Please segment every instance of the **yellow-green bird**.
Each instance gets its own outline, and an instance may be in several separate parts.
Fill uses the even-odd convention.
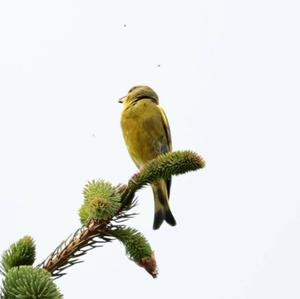
[[[130,89],[127,95],[119,100],[124,106],[121,118],[121,125],[124,137],[130,156],[138,168],[142,168],[144,164],[162,154],[172,150],[171,134],[167,118],[162,108],[159,104],[159,99],[154,90],[147,86],[138,85]],[[168,202],[170,194],[171,180],[161,179],[152,184],[152,188],[155,202],[155,214],[154,218],[153,229],[158,229],[164,220],[172,226],[176,225],[175,219],[170,210]]]

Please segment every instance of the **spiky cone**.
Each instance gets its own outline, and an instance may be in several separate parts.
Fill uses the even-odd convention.
[[[7,273],[11,268],[16,267],[23,265],[31,265],[34,263],[36,254],[34,240],[29,236],[25,236],[19,240],[11,245],[9,249],[4,252],[2,256],[1,266],[3,270],[3,272]]]
[[[196,153],[191,151],[175,151],[161,155],[144,165],[142,169],[129,180],[127,187],[127,189],[123,189],[122,199],[123,205],[128,204],[132,199],[136,191],[162,178],[167,179],[171,178],[174,175],[178,175],[183,174],[190,171],[194,171],[205,167],[205,162],[203,158]]]
[[[55,299],[59,299],[63,298],[63,297],[59,290],[52,280],[50,273],[43,269],[39,268],[34,268],[31,266],[22,266],[18,267],[15,267],[9,270],[4,280],[2,292],[3,290],[4,299],[19,299],[40,298]]]
[[[102,221],[108,220],[114,217],[118,212],[120,208],[121,204],[121,196],[117,188],[114,187],[109,183],[102,180],[93,180],[86,185],[83,192],[84,198],[84,202],[79,212],[81,223],[86,226],[92,220]]]
[[[157,266],[153,251],[149,243],[143,235],[135,229],[131,228],[120,228],[120,227],[112,231],[113,236],[115,236],[118,240],[122,242],[125,248],[126,252],[129,258],[137,264],[142,267],[154,278],[156,278],[158,273]]]

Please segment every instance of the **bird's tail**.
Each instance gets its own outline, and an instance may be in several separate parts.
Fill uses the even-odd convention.
[[[176,225],[176,221],[170,209],[168,201],[168,193],[166,184],[165,180],[162,179],[157,182],[153,184],[152,185],[155,203],[155,213],[154,217],[153,228],[154,230],[159,229],[159,228],[163,222],[165,220],[169,225],[174,226]]]

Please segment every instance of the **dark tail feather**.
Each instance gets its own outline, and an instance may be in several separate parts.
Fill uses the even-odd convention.
[[[169,224],[169,225],[174,226],[176,225],[176,221],[172,213],[168,207],[164,210],[161,209],[156,211],[154,216],[153,229],[155,230],[159,229],[164,220]]]
[[[164,220],[164,215],[163,210],[159,209],[161,210],[156,211],[154,216],[153,229],[155,230],[159,229],[159,228],[163,222]]]
[[[168,208],[166,209],[165,210],[165,216],[164,218],[167,223],[172,226],[175,226],[176,225],[176,221],[170,209]]]
[[[176,225],[176,221],[170,210],[168,202],[168,191],[166,183],[163,179],[151,185],[153,186],[152,187],[155,201],[155,212],[153,225],[153,229],[155,230],[159,229],[159,228],[163,222],[165,220],[169,225],[174,226]]]

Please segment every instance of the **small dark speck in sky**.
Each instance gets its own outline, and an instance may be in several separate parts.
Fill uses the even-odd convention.
[[[128,26],[125,24],[123,24],[124,29],[126,27]]]
[[[160,63],[159,65],[158,63],[157,67],[161,67]]]

